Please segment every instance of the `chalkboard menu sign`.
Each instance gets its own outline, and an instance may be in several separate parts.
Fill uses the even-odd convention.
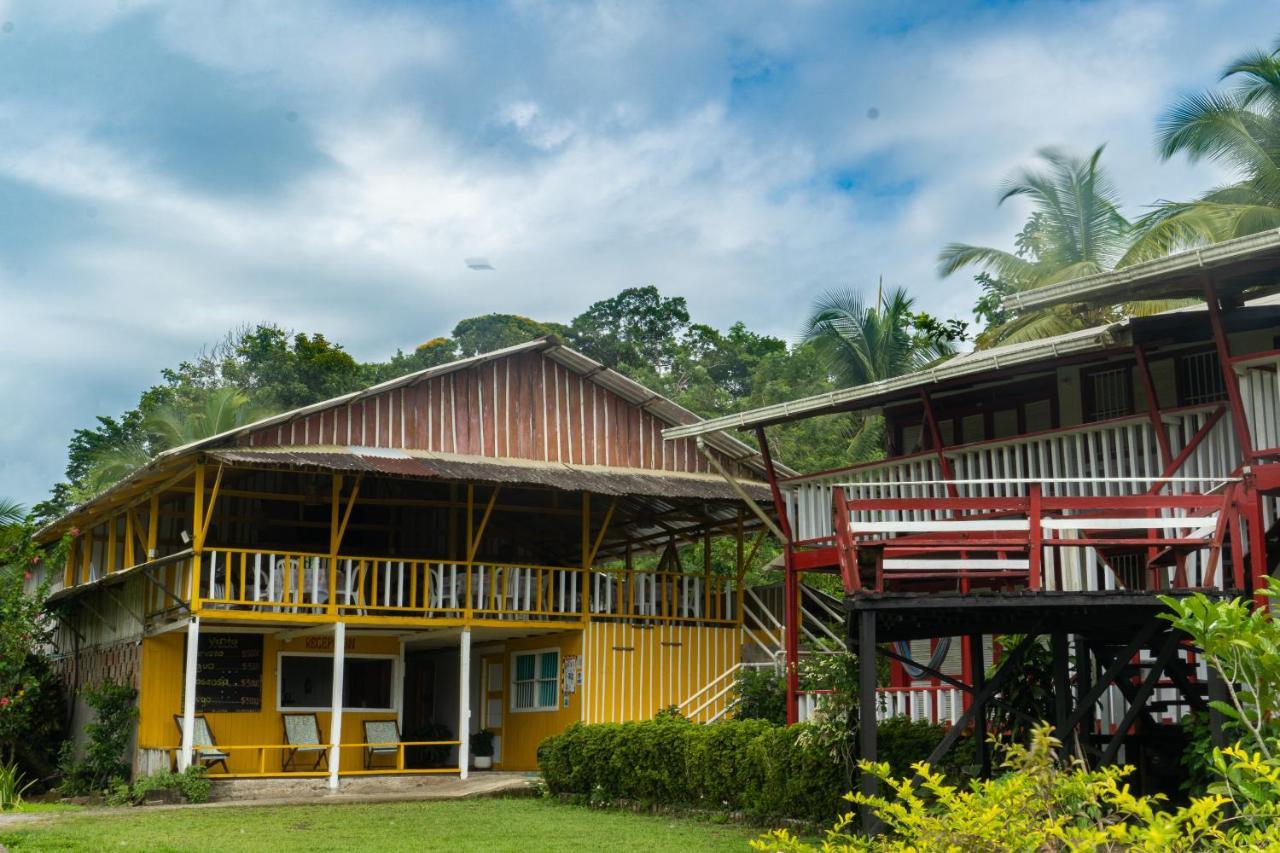
[[[200,635],[196,679],[196,712],[260,712],[263,674],[263,636],[259,634],[225,634],[212,633]]]

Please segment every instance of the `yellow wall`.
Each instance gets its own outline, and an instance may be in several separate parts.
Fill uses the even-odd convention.
[[[617,623],[593,622],[586,628],[584,641],[586,677],[583,687],[583,719],[587,722],[616,722],[650,719],[657,710],[679,704],[740,661],[743,633],[741,628],[665,625],[648,627]],[[718,686],[696,702],[694,707],[719,690]],[[723,707],[721,700],[707,709],[713,712]]]
[[[180,734],[172,715],[181,713],[184,660],[184,632],[174,632],[144,639],[142,647],[138,748],[172,748],[180,744]],[[206,715],[212,733],[219,745],[269,745],[283,743],[283,723],[276,705],[278,652],[285,651],[320,653],[307,647],[306,637],[282,644],[271,634],[264,638],[263,692],[260,712],[210,713]],[[399,645],[394,637],[357,637],[348,637],[348,654],[399,654]],[[343,715],[342,743],[360,743],[364,741],[362,721],[372,719],[395,719],[395,713],[364,713],[347,710]],[[234,773],[258,772],[259,753],[255,750],[231,750],[230,770]],[[342,751],[341,766],[343,770],[363,769],[363,749],[352,748]],[[280,772],[282,752],[269,751],[266,757],[266,772]],[[330,713],[318,713],[321,741],[327,741]],[[395,677],[397,692],[402,675],[398,665]]]
[[[503,736],[501,762],[495,762],[495,766],[505,770],[537,770],[536,750],[540,742],[550,735],[557,734],[581,718],[581,700],[584,687],[580,686],[569,697],[568,707],[564,706],[565,695],[563,681],[565,658],[572,655],[582,655],[582,633],[577,631],[560,634],[542,635],[524,639],[508,641],[504,650],[506,690],[504,701]],[[509,686],[513,669],[512,659],[515,653],[550,648],[559,648],[561,669],[560,706],[556,711],[534,711],[512,712]],[[480,719],[478,711],[473,708],[473,719]]]

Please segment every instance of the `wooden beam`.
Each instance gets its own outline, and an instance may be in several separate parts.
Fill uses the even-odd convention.
[[[589,568],[594,564],[596,556],[602,544],[614,514],[618,501],[617,496],[614,496],[607,509],[598,533],[587,557],[584,561],[584,567]]]
[[[350,522],[351,516],[359,494],[363,476],[361,472],[357,477],[347,501],[341,521],[336,531],[332,549],[332,553],[336,555],[340,549]]]
[[[494,486],[479,525],[475,530],[472,538],[466,562],[470,563],[474,561],[480,545],[482,537],[486,529],[492,514],[497,497],[501,490],[501,486]]]
[[[1102,760],[1105,765],[1114,761],[1123,742],[1129,728],[1145,710],[1146,701],[1154,690],[1161,676],[1178,649],[1179,643],[1177,631],[1170,631],[1160,652],[1147,675],[1130,701],[1130,706],[1118,726],[1115,733],[1108,743],[1103,753]]]
[[[210,528],[224,472],[224,464],[220,463],[218,467],[201,528],[199,542],[202,550],[209,528]]]
[[[1136,344],[1133,349],[1138,370],[1147,400],[1148,415],[1157,439],[1161,456],[1162,464],[1167,467],[1172,463],[1173,458],[1167,430],[1161,417],[1159,402],[1149,364],[1147,360],[1144,347]]]
[[[715,457],[706,447],[702,437],[698,437],[696,444],[697,448],[737,495],[744,501],[748,507],[774,534],[783,545],[791,540],[787,534],[789,523],[784,516],[780,517],[782,525],[774,523],[739,483],[723,468]],[[785,513],[785,508],[775,482],[771,477],[770,485],[775,494],[775,510]]]

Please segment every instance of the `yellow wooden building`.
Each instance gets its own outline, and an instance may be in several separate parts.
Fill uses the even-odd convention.
[[[138,686],[135,774],[197,761],[226,776],[325,775],[336,788],[341,776],[374,773],[468,773],[470,735],[483,729],[495,734],[495,768],[533,770],[539,741],[573,723],[643,719],[671,704],[702,720],[722,712],[743,644],[741,572],[764,534],[753,508],[769,500],[757,451],[724,435],[664,442],[661,430],[698,420],[676,404],[549,338],[419,372],[161,454],[152,463],[40,531],[43,542],[73,535],[69,560],[52,571],[49,605],[60,621],[57,659],[72,689],[109,678]],[[737,567],[681,564],[678,547],[720,536],[735,538]]]

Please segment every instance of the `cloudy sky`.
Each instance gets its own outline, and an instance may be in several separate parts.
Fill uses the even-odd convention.
[[[1048,144],[1084,151],[1101,142],[1131,214],[1157,198],[1184,198],[1222,178],[1211,166],[1157,162],[1152,132],[1158,114],[1178,92],[1212,84],[1227,59],[1280,33],[1280,8],[1234,1],[902,4],[767,0],[758,3],[344,2],[324,0],[158,3],[141,0],[0,0],[0,487],[0,492],[31,503],[60,475],[70,431],[130,405],[159,372],[240,323],[266,321],[325,333],[361,358],[382,357],[448,331],[458,318],[497,310],[565,321],[594,300],[643,283],[686,297],[696,318],[723,326],[736,320],[791,339],[815,293],[833,286],[871,288],[878,276],[909,287],[932,312],[966,316],[975,294],[967,277],[938,281],[932,259],[946,240],[1007,245],[1025,210],[993,204],[1000,180]],[[464,259],[488,257],[495,270],[472,272]]]

